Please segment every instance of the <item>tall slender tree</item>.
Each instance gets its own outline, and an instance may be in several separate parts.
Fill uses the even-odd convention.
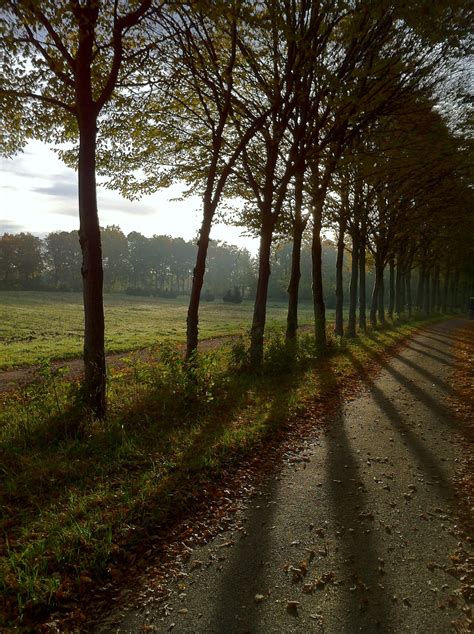
[[[85,398],[95,416],[102,418],[106,411],[106,374],[104,340],[103,283],[102,255],[96,189],[96,155],[102,113],[110,104],[123,75],[129,76],[135,68],[139,68],[150,45],[148,38],[140,36],[138,29],[151,9],[152,0],[118,1],[110,3],[99,0],[41,0],[6,0],[2,5],[0,28],[1,44],[5,54],[4,65],[9,71],[0,85],[1,125],[15,128],[2,152],[7,154],[19,149],[30,137],[55,142],[78,141],[77,157],[79,212],[79,236],[82,252],[82,269],[85,326],[84,338]]]

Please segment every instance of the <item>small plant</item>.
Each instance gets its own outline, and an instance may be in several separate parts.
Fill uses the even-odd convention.
[[[270,329],[266,337],[264,351],[264,365],[266,374],[282,374],[290,372],[295,363],[297,346],[296,342],[287,342],[282,329]]]
[[[241,372],[247,370],[250,366],[250,362],[249,347],[247,339],[243,335],[239,335],[232,343],[230,350],[230,369],[234,371]]]

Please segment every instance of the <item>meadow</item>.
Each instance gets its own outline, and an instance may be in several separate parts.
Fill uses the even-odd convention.
[[[0,295],[0,370],[26,365],[32,365],[47,359],[63,359],[79,357],[82,353],[83,337],[83,318],[82,295],[78,293],[2,291]],[[150,347],[164,341],[181,342],[185,341],[186,318],[188,298],[183,296],[175,299],[136,297],[120,294],[105,294],[106,344],[106,353],[125,352]],[[239,305],[218,301],[202,303],[200,315],[200,339],[243,333],[248,329],[252,320],[253,302],[248,299]],[[286,319],[286,302],[270,301],[268,305],[268,326],[283,326]],[[310,301],[300,304],[300,324],[312,323],[312,307]]]

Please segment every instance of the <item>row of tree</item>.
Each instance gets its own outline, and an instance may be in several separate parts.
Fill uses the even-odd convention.
[[[472,146],[459,62],[466,52],[473,9],[467,0],[376,1],[356,0],[245,0],[189,2],[158,0],[77,1],[73,0],[28,2],[5,0],[0,31],[8,74],[0,90],[1,110],[6,116],[3,153],[9,155],[32,137],[74,145],[61,156],[78,169],[80,233],[85,320],[85,386],[91,408],[99,418],[105,414],[105,376],[102,253],[96,194],[96,172],[100,172],[112,186],[131,198],[181,180],[202,197],[202,221],[194,266],[187,322],[187,357],[191,362],[198,343],[199,304],[206,270],[211,228],[217,213],[261,238],[249,358],[256,367],[262,362],[272,247],[276,238],[292,239],[287,338],[296,338],[303,234],[311,219],[311,261],[316,343],[322,349],[326,344],[325,304],[322,271],[322,237],[325,226],[333,226],[339,235],[336,268],[337,317],[336,332],[343,335],[343,254],[348,236],[352,257],[349,321],[346,332],[354,337],[358,294],[360,328],[366,325],[366,257],[369,252],[375,263],[375,282],[369,316],[374,325],[385,320],[384,268],[390,268],[390,298],[399,314],[412,309],[411,271],[420,270],[416,301],[427,309],[439,296],[472,281],[472,175],[469,158]],[[244,199],[245,205],[232,206],[232,198]]]
[[[182,239],[159,235],[148,238],[137,232],[132,232],[126,236],[118,226],[109,226],[101,230],[104,278],[104,288],[106,292],[127,292],[135,294],[166,294],[170,296],[185,293],[189,294],[192,278],[192,270],[196,252],[195,244]],[[0,289],[81,291],[82,286],[80,270],[82,257],[77,232],[50,232],[43,240],[29,233],[5,234],[0,238]],[[239,285],[242,292],[251,293],[255,276],[253,262],[248,251],[220,242],[213,241],[210,246],[207,276],[207,289],[219,297],[227,290]]]
[[[190,294],[197,248],[194,242],[162,235],[148,238],[137,232],[131,232],[126,236],[118,226],[109,226],[101,230],[104,278],[104,291],[109,292],[125,292],[132,295],[155,295],[167,297]],[[80,291],[82,287],[80,271],[81,253],[77,232],[52,232],[42,239],[29,233],[3,234],[0,238],[0,290],[15,290]],[[212,298],[222,299],[227,292],[231,297],[237,287],[240,298],[255,298],[258,269],[257,263],[247,250],[223,242],[211,241],[208,252],[204,291],[207,302]],[[271,258],[272,276],[269,288],[269,297],[276,300],[285,300],[291,268],[291,243],[275,244]],[[328,305],[333,309],[336,303],[335,282],[336,245],[327,239],[323,245],[323,271]],[[311,247],[307,242],[302,248],[300,298],[307,300],[311,298]],[[344,279],[346,288],[349,282],[348,254],[346,252]]]

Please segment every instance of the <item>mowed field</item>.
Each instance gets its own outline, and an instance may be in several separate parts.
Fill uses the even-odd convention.
[[[18,292],[0,291],[0,370],[27,365],[32,365],[47,359],[62,359],[80,357],[83,344],[83,318],[82,295],[77,293]],[[106,342],[106,353],[131,351],[152,346],[164,340],[182,342],[185,338],[187,305],[188,297],[173,299],[135,297],[119,294],[107,294],[105,298]],[[251,324],[253,303],[248,300],[239,305],[230,304],[219,301],[202,303],[200,317],[200,339],[246,332]],[[286,303],[270,301],[268,305],[268,326],[283,326],[286,319]],[[310,301],[300,304],[300,324],[312,323],[312,307]]]

